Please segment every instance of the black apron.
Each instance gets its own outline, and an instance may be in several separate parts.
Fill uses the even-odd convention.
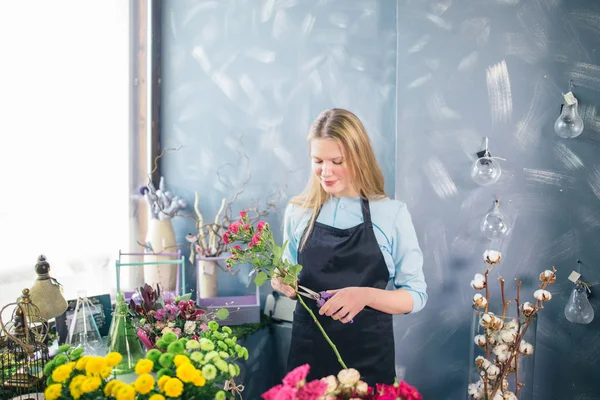
[[[303,249],[298,255],[298,263],[304,267],[299,276],[299,283],[317,292],[354,286],[385,289],[389,279],[388,269],[373,230],[368,200],[362,199],[363,223],[348,229],[340,229],[316,222]],[[360,372],[362,380],[374,387],[376,383],[393,384],[395,377],[395,353],[392,315],[366,307],[355,316],[353,324],[341,322],[325,315],[319,315],[316,301],[303,299],[311,309],[338,350],[347,367],[356,369]],[[298,302],[295,308],[288,365],[288,371],[307,363],[311,366],[307,381],[336,374],[343,368],[337,359],[334,352],[304,307]]]

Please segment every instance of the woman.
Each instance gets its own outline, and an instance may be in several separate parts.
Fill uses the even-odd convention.
[[[404,203],[385,196],[383,175],[378,165],[366,131],[360,120],[351,112],[341,109],[325,110],[313,123],[308,136],[312,163],[312,173],[306,188],[302,194],[292,199],[285,212],[284,240],[288,241],[285,255],[289,261],[303,266],[298,283],[315,291],[328,291],[334,295],[319,310],[315,301],[307,301],[340,353],[347,366],[358,370],[367,384],[383,383],[392,384],[395,378],[395,357],[392,315],[419,312],[427,302],[426,285],[422,269],[422,256],[410,215]],[[311,366],[309,379],[335,375],[342,369],[333,351],[306,310],[298,303],[295,309],[288,366],[288,370],[307,363]],[[272,287],[293,299],[295,294],[292,287],[284,284],[281,278],[273,278]]]

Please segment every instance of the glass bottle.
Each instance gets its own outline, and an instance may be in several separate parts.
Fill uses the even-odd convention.
[[[103,355],[106,353],[101,336],[94,318],[95,307],[88,298],[86,290],[78,290],[78,297],[71,321],[69,327],[67,339],[67,343],[76,348],[80,347],[84,349],[84,355]]]
[[[594,311],[589,301],[586,286],[578,282],[573,289],[569,300],[565,307],[564,312],[565,316],[571,323],[588,324],[594,319]]]
[[[109,352],[116,352],[122,354],[122,359],[120,363],[112,369],[118,375],[130,373],[134,371],[136,362],[144,358],[145,354],[137,336],[137,331],[128,315],[130,310],[122,294],[118,292],[110,330],[109,344]]]

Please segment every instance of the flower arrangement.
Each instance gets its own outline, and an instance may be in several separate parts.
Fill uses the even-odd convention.
[[[310,365],[306,364],[296,368],[288,373],[283,379],[282,383],[270,389],[261,396],[263,400],[356,400],[360,399],[375,400],[423,400],[417,389],[404,382],[390,384],[377,384],[375,388],[368,386],[365,382],[360,380],[360,372],[353,368],[341,370],[336,377],[332,375],[308,382],[305,381],[310,369]]]
[[[533,352],[533,345],[524,340],[525,335],[533,319],[543,307],[543,303],[553,298],[547,287],[555,283],[556,277],[556,269],[542,271],[539,277],[540,281],[539,288],[533,293],[534,303],[528,301],[521,303],[520,291],[522,282],[515,279],[517,284],[516,305],[517,318],[511,319],[506,316],[510,301],[506,301],[505,294],[504,279],[499,275],[498,280],[500,284],[502,305],[502,318],[489,311],[490,290],[489,273],[502,257],[500,252],[488,249],[483,256],[485,263],[489,265],[484,274],[476,274],[470,286],[477,291],[485,290],[485,294],[476,293],[473,298],[473,304],[475,308],[480,310],[479,325],[484,329],[484,333],[474,337],[474,342],[486,354],[477,356],[475,361],[480,379],[476,382],[468,384],[468,394],[474,399],[497,400],[517,400],[520,388],[525,384],[519,380],[519,357],[530,356]],[[514,391],[509,390],[509,379],[514,373]]]
[[[185,201],[177,196],[173,195],[170,191],[166,190],[164,177],[160,177],[159,189],[155,188],[150,180],[147,185],[143,186],[138,189],[139,194],[145,197],[150,208],[150,215],[152,219],[166,220],[171,218],[177,214],[179,210],[186,207]]]
[[[227,261],[227,266],[230,268],[237,264],[249,264],[254,267],[253,271],[256,275],[254,279],[255,285],[260,286],[273,277],[278,276],[283,277],[283,282],[293,287],[297,294],[296,282],[302,266],[298,264],[292,264],[283,257],[283,250],[286,244],[280,247],[276,244],[268,223],[260,221],[254,226],[248,218],[247,212],[241,211],[239,220],[229,225],[228,230],[224,233],[222,238],[225,243],[230,244],[237,242],[244,246],[244,248],[238,244],[233,246],[231,255]],[[342,368],[347,368],[335,345],[328,336],[311,309],[306,304],[301,296],[296,296],[298,300],[311,316],[314,321],[336,355]],[[320,292],[323,299],[332,296],[325,292]]]
[[[164,346],[162,350],[152,349],[147,352],[146,357],[136,364],[135,371],[138,376],[132,385],[111,378],[113,368],[122,359],[119,353],[109,353],[106,357],[84,356],[81,349],[73,349],[66,345],[59,348],[59,354],[45,367],[45,372],[48,377],[48,386],[45,392],[45,399],[53,400],[88,399],[147,400],[184,399],[215,399],[219,400],[232,399],[244,389],[240,385],[236,385],[233,380],[241,371],[235,361],[242,358],[247,360],[248,352],[246,348],[238,344],[229,327],[222,327],[215,321],[210,321],[206,332],[202,333],[198,340],[178,339],[174,332],[168,332],[160,338],[159,343]]]
[[[210,312],[203,308],[197,306],[195,302],[190,299],[190,295],[172,297],[163,295],[158,284],[155,290],[147,284],[137,290],[140,299],[139,304],[130,299],[129,310],[134,323],[138,330],[137,335],[148,350],[156,346],[160,347],[159,338],[167,332],[173,332],[178,338],[197,339],[202,332],[208,331],[208,324],[211,320],[228,318],[229,312],[224,307],[215,312]]]

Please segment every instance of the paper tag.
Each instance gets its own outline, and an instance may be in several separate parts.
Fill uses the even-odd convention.
[[[205,264],[204,262],[204,274],[211,275],[213,275],[215,271],[214,263],[210,262],[206,262]]]
[[[575,271],[571,271],[573,272],[569,275],[568,280],[574,283],[576,283],[579,279],[581,276],[582,275],[578,273]]]
[[[565,101],[567,105],[572,105],[577,103],[577,99],[575,97],[572,92],[568,92],[563,96]]]

